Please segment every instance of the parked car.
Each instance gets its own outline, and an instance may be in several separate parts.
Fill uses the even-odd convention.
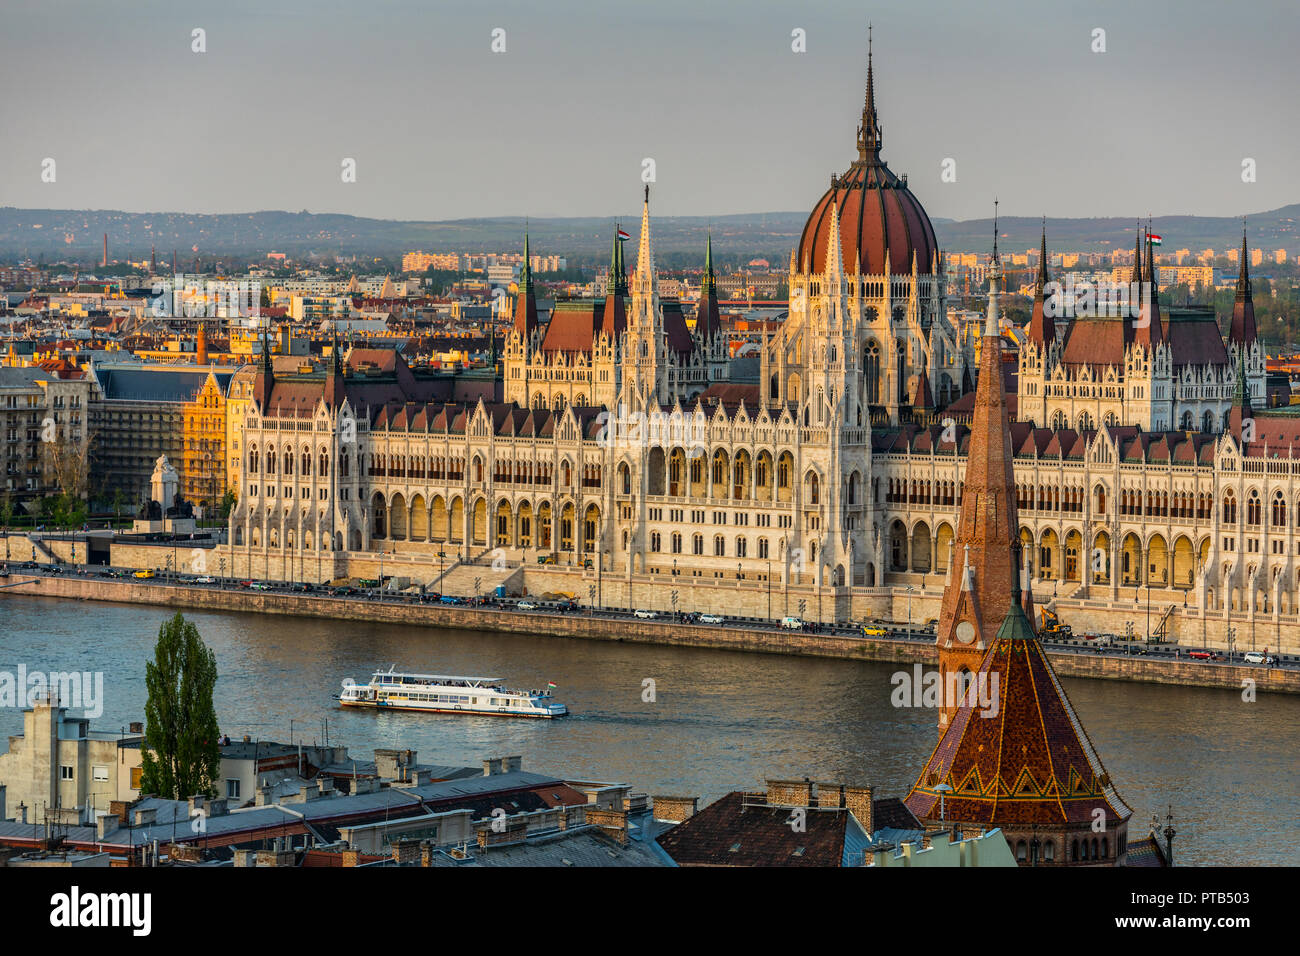
[[[723,616],[714,614],[698,614],[698,621],[703,624],[707,624],[720,625],[725,623],[725,620]]]
[[[1250,651],[1243,655],[1243,661],[1252,664],[1260,664],[1271,665],[1276,663],[1276,659],[1272,656],[1261,652]]]
[[[805,624],[800,618],[787,616],[782,619],[780,625],[783,629],[800,630],[804,628]]]
[[[634,611],[634,616],[640,619],[656,619],[658,616],[658,612],[651,610],[645,610],[639,609]]]
[[[155,572],[150,569],[141,569],[134,572],[134,577],[140,579],[147,579],[155,577]]]
[[[536,603],[529,601],[520,601],[515,606],[517,609],[525,611],[533,611],[538,610],[538,606]]]

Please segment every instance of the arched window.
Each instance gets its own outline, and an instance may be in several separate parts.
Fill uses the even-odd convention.
[[[1237,524],[1237,504],[1233,492],[1229,491],[1224,495],[1222,508],[1223,514],[1223,520],[1224,524]]]
[[[1285,527],[1287,520],[1287,505],[1280,491],[1275,493],[1272,504],[1271,511],[1271,522],[1274,527]]]
[[[1212,411],[1207,410],[1202,417],[1202,431],[1206,433],[1213,433],[1215,425],[1215,417]]]
[[[1261,520],[1261,504],[1258,491],[1252,489],[1247,503],[1246,514],[1246,520],[1248,525],[1259,525]]]
[[[866,399],[869,404],[880,404],[880,384],[881,374],[879,345],[873,341],[868,344],[863,363],[865,371]]]

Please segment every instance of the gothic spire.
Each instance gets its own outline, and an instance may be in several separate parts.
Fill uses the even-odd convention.
[[[516,298],[513,328],[523,339],[526,344],[530,343],[538,328],[538,320],[536,302],[531,273],[529,236],[526,230],[525,237],[522,267],[518,284],[518,293]],[[495,338],[493,326],[489,325],[490,357],[495,360]]]
[[[871,26],[869,23],[868,40],[868,65],[864,105],[861,124],[858,129],[859,162],[878,161],[882,143],[882,133],[878,120],[874,97],[874,85],[872,55],[872,41]]]
[[[1229,341],[1233,343],[1244,344],[1254,341],[1257,337],[1257,330],[1254,313],[1252,287],[1248,271],[1249,253],[1246,239],[1245,226],[1243,221],[1243,236],[1232,318],[1229,334]]]
[[[1049,280],[1047,265],[1048,258],[1045,235],[1045,216],[1044,218],[1040,254],[1040,262],[1035,287],[1035,294],[1028,331],[1028,337],[1042,347],[1055,342],[1056,334],[1054,320],[1047,307],[1047,295],[1045,290]]]

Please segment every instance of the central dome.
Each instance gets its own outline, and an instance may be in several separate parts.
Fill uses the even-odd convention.
[[[802,272],[821,272],[825,267],[833,207],[838,207],[840,240],[845,271],[851,272],[858,268],[865,275],[910,274],[915,253],[918,273],[931,274],[938,247],[929,217],[904,180],[894,175],[880,158],[881,134],[875,111],[872,68],[869,54],[866,95],[862,123],[858,130],[858,158],[843,176],[833,177],[831,185],[811,213],[802,232],[796,252],[795,267]]]

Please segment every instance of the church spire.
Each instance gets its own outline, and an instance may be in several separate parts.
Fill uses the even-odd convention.
[[[1000,281],[1002,277],[997,241],[998,237],[998,216],[997,212],[998,202],[995,198],[995,214],[993,220],[993,246],[992,257],[989,274],[989,299],[985,325],[983,334],[985,338],[999,336],[998,296],[1000,291]]]
[[[538,320],[536,302],[531,274],[529,237],[526,230],[525,236],[522,267],[518,284],[518,293],[516,298],[513,328],[522,338],[527,346],[538,329]],[[494,329],[490,323],[489,332],[491,358],[495,359],[494,349],[495,345]]]
[[[1055,341],[1056,333],[1053,316],[1048,313],[1046,287],[1050,279],[1047,268],[1048,257],[1045,234],[1045,218],[1044,216],[1040,253],[1040,261],[1035,286],[1035,294],[1028,331],[1029,338],[1041,346],[1049,345]]]
[[[874,97],[874,83],[872,57],[872,29],[869,23],[868,38],[868,65],[864,105],[861,124],[858,129],[859,162],[878,161],[882,143],[882,134],[878,120]]]
[[[936,635],[941,677],[962,670],[977,671],[985,650],[1012,605],[1016,575],[1013,548],[1018,542],[1018,524],[1012,464],[1012,445],[1002,367],[1002,342],[996,326],[997,273],[995,252],[995,272],[991,276],[989,318],[980,347],[980,366],[972,423],[967,446],[967,464],[954,553],[969,555],[969,572],[959,568],[960,561],[950,560],[948,585],[944,593]],[[940,714],[940,727],[946,726],[957,706],[950,700]],[[968,588],[958,575],[969,573],[973,579]]]
[[[639,242],[638,259],[633,285],[634,292],[655,297],[659,295],[650,228],[649,199],[649,183],[645,187],[641,231]]]
[[[1248,270],[1249,255],[1245,230],[1245,225],[1243,220],[1243,236],[1231,325],[1228,338],[1231,343],[1244,344],[1254,341],[1258,337],[1254,313],[1252,287]]]
[[[710,233],[706,245],[706,256],[695,328],[695,333],[698,340],[704,342],[711,340],[720,328],[720,316],[717,297],[716,279],[713,265]]]

